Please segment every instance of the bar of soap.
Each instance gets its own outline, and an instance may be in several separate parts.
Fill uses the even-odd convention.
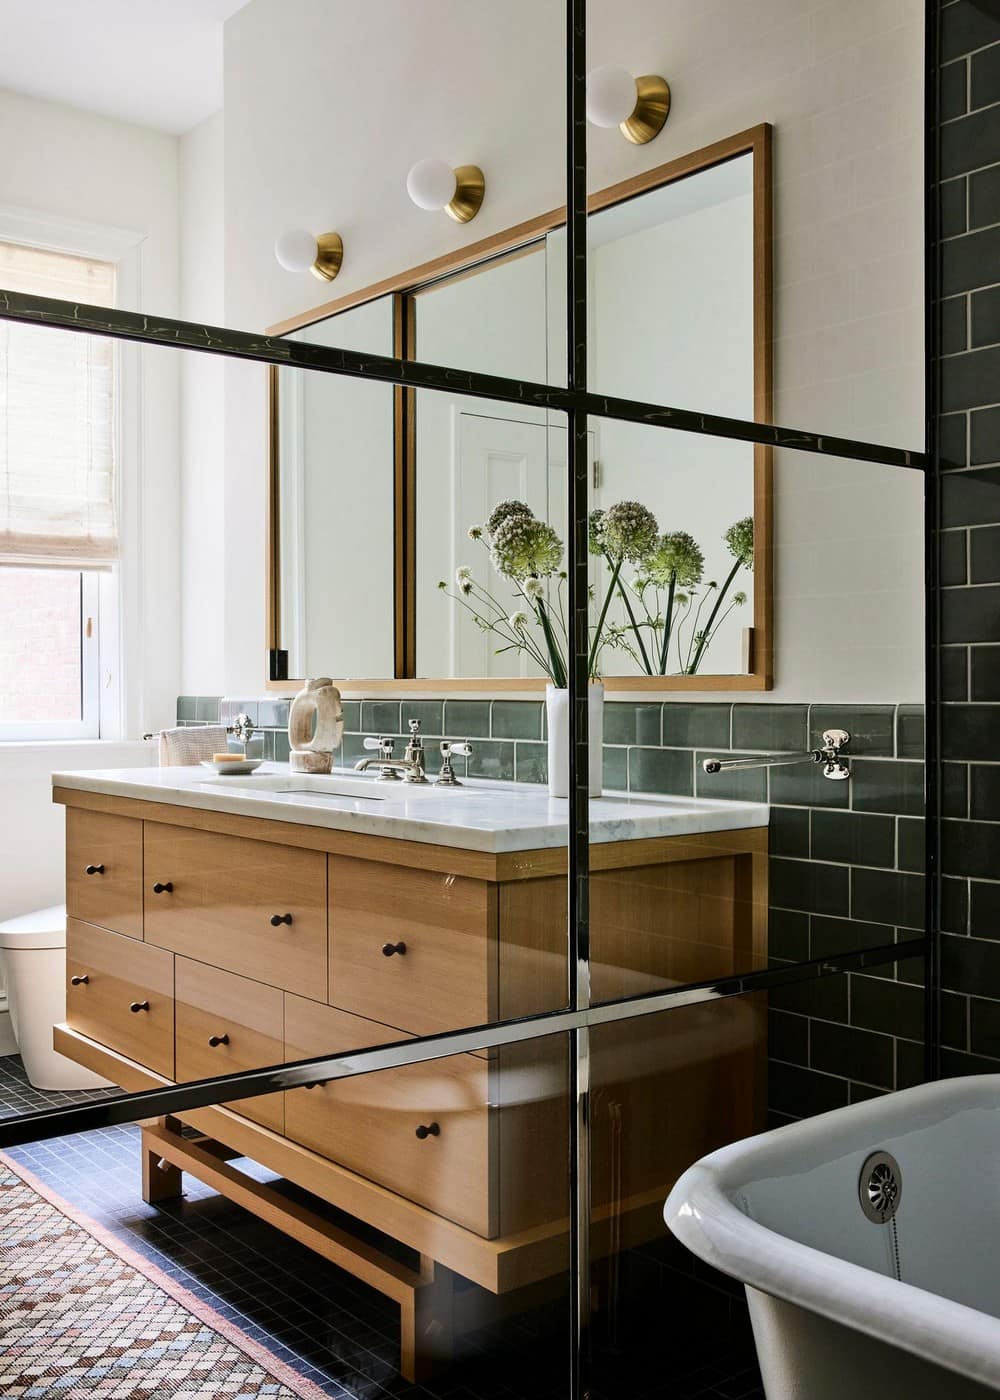
[[[245,762],[245,755],[230,752],[213,754],[213,762]]]

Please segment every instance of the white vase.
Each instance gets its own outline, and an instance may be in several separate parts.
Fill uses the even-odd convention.
[[[569,796],[569,689],[555,687],[551,683],[546,686],[546,704],[548,747],[548,787],[550,796],[564,798]],[[591,797],[599,797],[602,792],[604,687],[602,682],[591,682],[588,688],[589,791]]]

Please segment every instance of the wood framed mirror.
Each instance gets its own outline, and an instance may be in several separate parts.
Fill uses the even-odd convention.
[[[473,533],[500,499],[515,497],[562,534],[565,516],[565,432],[558,413],[275,367],[270,370],[268,619],[269,687],[287,690],[307,675],[333,674],[347,693],[538,692],[546,679],[530,655],[503,649],[440,590],[467,566],[503,607],[519,605]],[[590,384],[593,392],[762,422],[771,421],[771,128],[761,125],[593,194],[590,198]],[[609,562],[595,555],[593,575],[597,611],[610,585],[615,644],[601,654],[602,679],[610,692],[769,690],[773,675],[771,450],[764,446],[592,418],[592,509],[636,500],[653,512],[660,534],[693,541],[702,566],[672,580],[646,560],[623,567],[616,583]],[[556,210],[268,328],[271,334],[558,385],[565,365],[564,209]],[[729,527],[752,528],[753,566],[742,565]]]

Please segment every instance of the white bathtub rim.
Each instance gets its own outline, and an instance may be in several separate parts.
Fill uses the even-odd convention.
[[[825,1253],[747,1218],[733,1199],[741,1188],[763,1174],[779,1175],[777,1164],[795,1149],[815,1148],[816,1161],[830,1160],[820,1147],[833,1119],[838,1119],[838,1137],[850,1115],[850,1128],[858,1130],[859,1143],[878,1147],[882,1139],[925,1116],[935,1122],[971,1107],[997,1106],[1000,1095],[1000,1076],[986,1075],[932,1083],[824,1114],[725,1147],[696,1163],[677,1182],[664,1206],[665,1221],[675,1236],[699,1258],[743,1283],[971,1379],[1000,1388],[1000,1320],[978,1310]]]

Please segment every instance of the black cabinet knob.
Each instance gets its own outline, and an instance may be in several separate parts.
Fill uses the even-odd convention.
[[[102,874],[105,872],[105,868],[104,864],[88,864],[85,869],[85,873],[89,876],[97,874]]]
[[[421,1124],[415,1129],[415,1134],[418,1139],[423,1140],[430,1136],[436,1137],[439,1136],[441,1131],[438,1123],[435,1121],[427,1125]]]
[[[222,1036],[215,1035],[209,1036],[208,1044],[214,1048],[220,1045],[229,1045],[229,1038],[228,1033],[224,1033]]]
[[[173,893],[173,883],[168,881],[169,882],[156,882],[153,886],[153,892],[156,894],[169,893]]]
[[[70,980],[72,986],[86,985],[89,984],[89,975],[73,975]]]
[[[143,1011],[149,1011],[149,1001],[133,1001],[129,1008],[132,1013],[137,1013]]]
[[[395,943],[385,943],[381,950],[383,955],[388,958],[396,954],[401,956],[406,954],[407,946],[405,942],[400,941]]]
[[[289,912],[282,915],[275,914],[270,917],[270,922],[272,926],[277,927],[283,924],[287,925],[291,925],[293,921],[293,917]]]

